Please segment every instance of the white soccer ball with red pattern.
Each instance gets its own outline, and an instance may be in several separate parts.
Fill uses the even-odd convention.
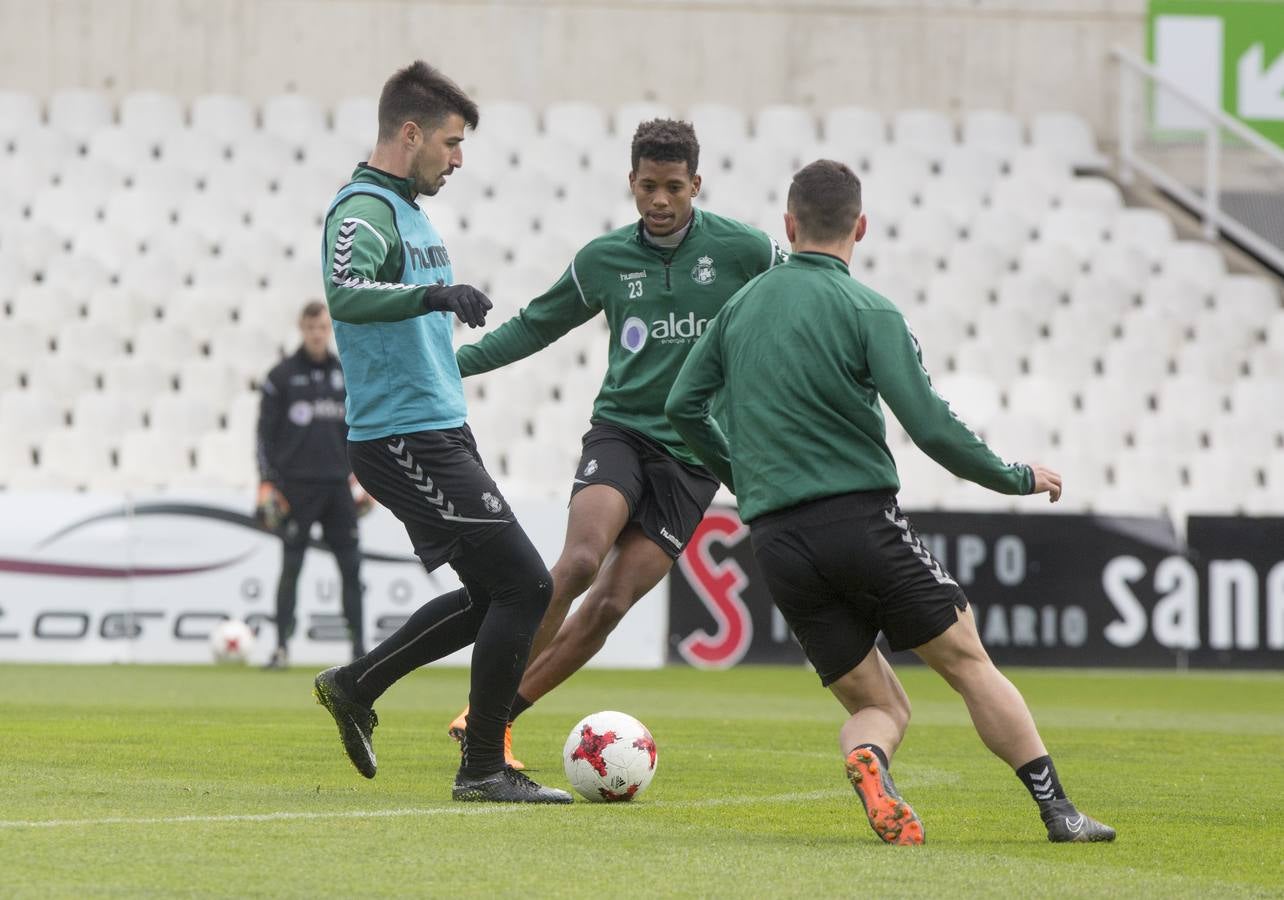
[[[651,733],[641,722],[629,715],[614,711],[602,711],[587,716],[572,729],[565,745],[563,759],[566,776],[576,791],[589,800],[599,802],[615,802],[632,800],[650,785],[656,771],[657,749]]]
[[[254,647],[255,639],[253,631],[245,622],[237,619],[226,619],[217,624],[211,632],[209,638],[210,648],[215,662],[222,664],[244,664]]]

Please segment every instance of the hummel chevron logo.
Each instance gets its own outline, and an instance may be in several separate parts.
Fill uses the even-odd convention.
[[[924,565],[939,584],[948,584],[958,586],[956,582],[945,572],[922,544],[919,538],[912,530],[906,518],[898,515],[890,508],[884,511],[885,519],[902,531],[901,538],[910,548],[915,555]]]
[[[1065,822],[1070,831],[1077,834],[1082,830],[1084,823],[1084,817],[1081,813],[1077,818],[1073,820],[1068,817],[1065,817]]]
[[[356,220],[349,219],[342,222],[336,236],[331,277],[332,284],[348,288],[359,288],[379,290],[396,290],[405,286],[394,283],[377,282],[350,274],[350,265],[352,257],[352,249],[358,225]]]
[[[1052,787],[1050,768],[1046,766],[1041,773],[1031,773],[1031,782],[1037,799],[1042,800],[1052,799],[1054,795]]]
[[[443,492],[437,489],[430,478],[407,450],[404,438],[388,442],[387,447],[396,460],[399,466],[406,470],[407,477],[413,482],[416,489],[423,494],[426,500],[435,507],[440,515],[446,518],[455,517],[455,509],[452,503],[446,499]]]

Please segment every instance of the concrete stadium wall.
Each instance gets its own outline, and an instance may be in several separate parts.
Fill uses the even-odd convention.
[[[642,98],[660,100],[681,109],[691,101],[720,101],[749,109],[775,102],[801,103],[819,110],[850,103],[886,111],[919,106],[948,111],[996,106],[1027,118],[1043,109],[1065,109],[1084,115],[1104,139],[1113,134],[1114,78],[1107,52],[1117,42],[1138,51],[1143,47],[1145,0],[696,0],[427,2],[423,0],[39,0],[0,0],[0,31],[9,38],[0,62],[0,87],[46,94],[59,88],[86,87],[122,94],[137,89],[164,89],[189,98],[207,92],[234,92],[257,99],[294,90],[328,101],[375,92],[392,69],[417,56],[439,65],[483,100],[513,99],[538,104],[575,98],[609,104]]]

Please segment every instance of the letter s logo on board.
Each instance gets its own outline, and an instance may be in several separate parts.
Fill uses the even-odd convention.
[[[733,512],[708,512],[678,562],[680,570],[717,623],[717,631],[711,635],[702,629],[687,636],[677,647],[685,662],[695,667],[719,669],[735,665],[744,657],[752,641],[753,625],[750,613],[740,594],[750,581],[741,566],[731,557],[720,563],[711,558],[710,548],[715,541],[728,548],[736,546],[750,531]]]

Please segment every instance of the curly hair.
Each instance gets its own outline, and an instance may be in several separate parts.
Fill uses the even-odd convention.
[[[694,176],[697,172],[699,157],[699,143],[691,123],[669,119],[654,119],[640,124],[634,134],[631,147],[631,169],[636,172],[642,158],[658,162],[686,162],[689,176]]]

